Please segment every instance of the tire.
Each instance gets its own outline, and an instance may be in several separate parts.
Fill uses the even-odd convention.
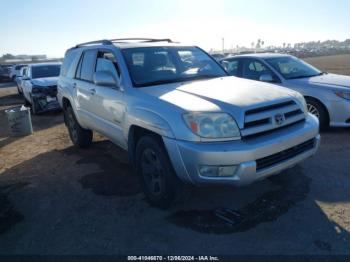
[[[325,108],[323,104],[316,100],[315,99],[307,98],[306,100],[309,113],[310,113],[314,115],[319,119],[320,129],[323,130],[327,129],[329,126],[329,118],[327,109]]]
[[[70,137],[75,147],[80,148],[86,148],[90,146],[92,142],[93,134],[92,130],[85,129],[81,127],[76,119],[73,109],[70,106],[65,109],[64,110],[64,116],[66,121],[69,134]]]
[[[32,114],[34,115],[38,115],[38,110],[36,104],[35,104],[33,99],[31,96],[31,106]]]
[[[146,135],[141,137],[136,146],[135,157],[136,172],[139,177],[141,184],[143,190],[147,200],[152,206],[154,206],[165,209],[171,206],[179,196],[180,191],[184,189],[184,185],[177,176],[172,166],[166,151],[158,136],[154,135]]]
[[[23,93],[24,105],[27,107],[31,106],[30,102],[28,101],[24,95]]]

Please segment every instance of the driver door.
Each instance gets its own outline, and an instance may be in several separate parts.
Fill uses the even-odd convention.
[[[95,72],[100,71],[106,71],[112,74],[118,85],[114,87],[109,86],[95,85],[95,91],[91,96],[91,102],[94,106],[91,108],[99,124],[98,128],[101,133],[108,137],[114,142],[122,147],[126,147],[125,139],[123,135],[123,122],[125,113],[124,92],[120,85],[120,72],[117,60],[114,54],[108,50],[100,49],[97,53]]]

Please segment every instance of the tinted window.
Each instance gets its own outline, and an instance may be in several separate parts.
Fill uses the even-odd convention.
[[[81,65],[80,74],[79,78],[83,80],[92,82],[93,78],[93,74],[95,70],[96,52],[95,50],[89,50],[85,52],[84,51],[84,56],[83,56]]]
[[[260,62],[260,61],[252,59],[244,59],[246,60],[243,60],[242,77],[254,80],[259,80],[261,76],[265,74],[270,74],[273,78],[274,76],[273,72]]]
[[[213,78],[217,77],[228,76],[225,72],[213,59],[200,49],[195,47],[146,47],[144,48],[128,48],[122,50],[125,60],[129,69],[130,75],[133,81],[134,85],[138,87],[154,85],[159,85],[168,83],[188,81],[199,79]]]
[[[60,72],[60,65],[42,65],[38,66],[33,66],[32,69],[32,77],[33,79],[37,78],[54,77],[59,76]]]

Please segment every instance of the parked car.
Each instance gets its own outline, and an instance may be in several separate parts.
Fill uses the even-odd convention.
[[[22,67],[17,75],[16,74],[15,80],[17,88],[19,94],[22,94],[23,93],[22,88],[22,84],[23,80],[22,82],[23,77],[26,73],[26,71],[28,67],[27,66],[23,66],[25,67]]]
[[[5,65],[0,65],[0,80],[10,80],[10,72],[12,65],[7,64]]]
[[[167,40],[143,39],[115,39],[90,42],[77,45],[66,52],[58,84],[58,100],[64,111],[64,118],[73,144],[78,147],[87,147],[91,144],[94,130],[101,133],[128,152],[130,161],[139,177],[147,199],[153,205],[167,208],[178,195],[183,183],[195,185],[245,185],[278,173],[297,164],[315,154],[320,142],[318,119],[307,112],[305,100],[298,92],[269,84],[229,77],[222,67],[209,55],[198,47],[181,45]]]
[[[25,66],[24,64],[20,64],[16,65],[13,65],[11,68],[9,77],[14,81],[15,81],[16,75],[17,77],[20,73],[21,68]]]
[[[301,93],[306,99],[308,111],[319,118],[320,124],[322,128],[330,126],[345,127],[350,127],[350,77],[346,76],[327,73],[320,70],[293,56],[282,54],[271,54],[265,53],[263,54],[257,54],[241,55],[221,60],[221,64],[225,67],[230,75],[261,81],[273,83],[285,87],[290,88]]]
[[[57,82],[60,71],[61,63],[46,63],[44,64],[31,64],[27,66],[25,73],[23,77],[21,86],[26,103],[30,104],[32,109],[33,114],[36,114],[49,111],[60,109],[57,99]]]

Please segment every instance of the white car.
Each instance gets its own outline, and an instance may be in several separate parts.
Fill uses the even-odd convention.
[[[16,76],[20,75],[20,70],[26,65],[22,64],[17,64],[19,65],[13,65],[10,71],[10,77],[14,82],[16,77]]]
[[[27,66],[25,66],[21,68],[19,74],[15,77],[15,81],[17,86],[18,93],[20,94],[24,93],[22,92],[22,88],[23,76],[24,76],[27,69]]]
[[[58,77],[60,73],[61,63],[47,63],[43,64],[34,64],[28,65],[26,72],[22,79],[22,90],[24,98],[27,104],[31,105],[33,114],[35,114],[53,110],[56,110],[60,108],[56,98],[57,92],[57,83]]]
[[[325,128],[329,126],[338,127],[350,127],[350,76],[346,76],[327,73],[320,70],[293,56],[282,54],[277,54],[262,53],[258,54],[239,55],[221,60],[221,63],[230,75],[260,81],[273,83],[280,86],[289,88],[299,92],[305,97],[307,103],[308,111],[319,119],[321,128]]]

